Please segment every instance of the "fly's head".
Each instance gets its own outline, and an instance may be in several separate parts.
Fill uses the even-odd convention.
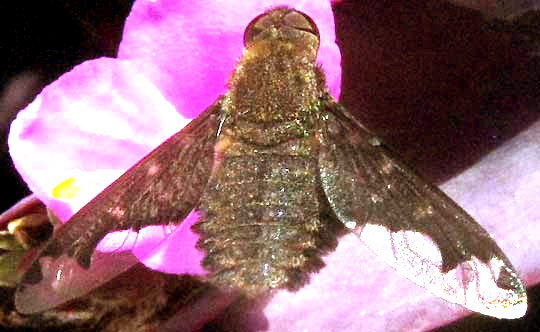
[[[277,7],[258,16],[251,21],[244,32],[244,45],[247,50],[272,47],[278,44],[293,50],[296,55],[308,58],[313,64],[315,62],[319,45],[320,38],[318,28],[312,19],[305,14],[289,7]]]

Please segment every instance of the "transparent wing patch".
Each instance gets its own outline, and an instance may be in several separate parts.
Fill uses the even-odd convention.
[[[153,269],[168,273],[199,275],[206,274],[200,263],[203,257],[203,253],[195,249],[196,235],[190,231],[190,227],[198,218],[196,213],[192,213],[179,225],[159,225],[146,227],[137,232],[131,230],[110,233],[101,241],[91,257],[91,262],[88,269],[81,267],[79,263],[64,253],[57,258],[46,256],[39,258],[40,269],[35,271],[27,271],[27,279],[34,278],[40,282],[34,283],[29,280],[17,290],[15,302],[18,311],[25,314],[29,314],[43,311],[84,295],[101,286],[140,262]],[[40,276],[31,276],[37,272]]]
[[[498,257],[494,257],[486,263],[473,256],[468,260],[460,263],[452,270],[444,271],[442,257],[438,247],[429,237],[418,232],[406,231],[392,232],[380,225],[366,224],[354,231],[364,243],[368,247],[388,264],[393,267],[404,276],[437,296],[450,302],[460,304],[473,311],[500,318],[518,318],[523,316],[527,309],[527,302],[524,292],[511,288],[502,287],[499,280],[510,278],[517,287],[522,287],[517,276],[511,267]]]

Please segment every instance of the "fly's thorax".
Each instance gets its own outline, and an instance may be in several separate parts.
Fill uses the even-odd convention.
[[[228,118],[223,128],[229,130],[230,134],[252,144],[272,145],[281,143],[292,138],[299,138],[311,135],[313,126],[314,116],[318,114],[320,99],[325,95],[326,91],[323,75],[320,70],[309,57],[300,55],[296,52],[294,44],[284,41],[273,40],[260,42],[246,50],[229,82],[229,90],[224,99],[224,108]]]

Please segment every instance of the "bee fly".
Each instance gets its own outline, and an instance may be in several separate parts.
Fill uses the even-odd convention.
[[[202,216],[192,228],[199,237],[197,247],[206,254],[201,264],[208,273],[207,280],[220,288],[240,290],[249,297],[282,288],[296,291],[308,282],[309,274],[323,268],[322,256],[336,247],[340,227],[357,235],[366,245],[400,273],[439,297],[481,313],[498,317],[513,318],[522,316],[527,308],[525,290],[512,265],[486,231],[455,203],[436,187],[425,182],[394,156],[390,150],[329,95],[322,70],[316,64],[319,41],[318,29],[312,19],[303,13],[288,7],[277,7],[258,16],[247,26],[244,36],[245,51],[229,79],[227,92],[182,130],[174,135],[141,160],[72,217],[41,252],[40,257],[68,255],[86,269],[93,264],[92,256],[98,242],[109,232],[130,229],[137,231],[148,225],[168,224],[172,219],[179,223],[193,210]],[[27,287],[42,280],[40,265],[36,259],[26,274],[18,294],[28,291]]]

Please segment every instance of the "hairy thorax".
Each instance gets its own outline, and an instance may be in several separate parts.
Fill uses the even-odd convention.
[[[274,145],[291,139],[309,136],[313,126],[313,109],[320,107],[316,104],[321,100],[322,94],[326,91],[322,73],[307,57],[297,54],[292,46],[288,42],[262,42],[248,51],[237,66],[229,82],[229,90],[224,99],[224,108],[227,114],[227,127],[229,134],[248,143],[263,145]]]

